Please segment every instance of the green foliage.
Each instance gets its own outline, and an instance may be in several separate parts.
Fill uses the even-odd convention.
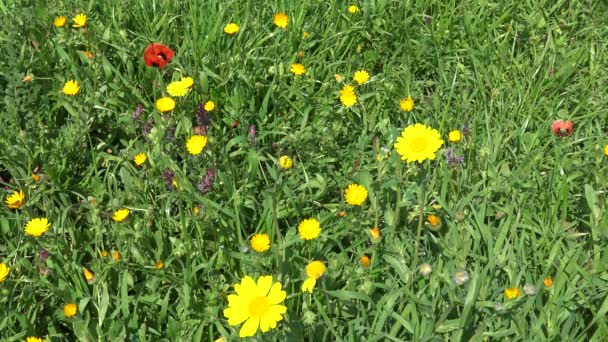
[[[0,284],[0,340],[17,341],[32,335],[54,340],[112,340],[195,341],[238,337],[239,326],[230,326],[223,315],[228,296],[243,276],[272,275],[287,292],[285,319],[267,334],[256,334],[258,340],[367,341],[436,340],[600,340],[608,334],[607,210],[608,160],[601,150],[608,143],[607,126],[608,7],[602,1],[360,1],[358,14],[347,13],[348,3],[340,1],[124,1],[7,1],[1,1],[3,57],[0,62],[2,124],[0,130],[0,183],[4,188],[2,201],[21,188],[27,196],[24,208],[0,210],[0,261],[11,267],[10,276]],[[439,130],[446,141],[436,158],[420,167],[402,162],[392,147],[402,128],[418,121]],[[217,106],[210,114],[209,141],[202,155],[190,156],[185,149],[186,140],[198,130],[198,105],[212,100]],[[167,115],[155,109],[155,100],[166,95],[166,85],[185,76],[194,77],[194,89]],[[166,69],[145,66],[143,50],[151,42],[163,42],[176,52]],[[357,89],[358,103],[348,108],[339,104],[339,90],[362,68],[373,77]],[[307,263],[315,258],[328,264],[312,295],[300,292]],[[321,221],[321,238],[304,243],[296,233],[300,220],[312,217]],[[353,182],[366,186],[369,198],[360,208],[344,203],[344,189]],[[33,217],[47,217],[53,226],[42,238],[25,236],[24,225]],[[549,127],[554,119],[574,120],[574,133],[567,137],[553,136]],[[249,240],[256,232],[269,234],[273,245],[265,254],[252,251]],[[504,288],[533,285],[537,292],[507,301]],[[425,223],[418,244],[418,229],[428,213],[439,216],[443,225],[435,232]],[[80,92],[73,97],[62,94],[63,83],[73,78],[80,83]],[[442,154],[450,147],[466,160],[463,165],[449,165]],[[289,14],[289,26],[283,31],[271,23],[278,10]],[[459,144],[448,142],[447,133],[452,129],[470,130]],[[90,19],[84,29],[71,28],[71,19],[82,11]],[[410,114],[400,110],[399,101],[411,94],[417,105]],[[113,211],[127,207],[131,214],[124,224],[112,221]],[[277,160],[284,154],[294,159],[292,170],[280,170]],[[307,73],[297,77],[288,71],[293,62],[304,63]],[[241,30],[231,38],[222,31],[227,22],[236,22]],[[460,286],[451,279],[458,270],[467,270],[469,280]],[[216,175],[208,192],[199,191],[211,169]],[[65,318],[63,305],[77,303],[77,316]],[[61,14],[69,18],[66,27],[54,28],[53,19]],[[135,165],[132,158],[143,151],[148,157],[142,168]],[[425,278],[417,269],[421,263],[430,263],[433,272]],[[379,226],[383,237],[374,242],[367,230]],[[94,272],[95,280],[88,284],[83,274],[83,266]],[[363,267],[359,261],[362,255],[371,257],[371,267]],[[543,287],[545,276],[553,276],[553,287]],[[138,119],[132,115],[140,103],[143,113]],[[257,128],[255,140],[249,133],[252,124]],[[111,258],[113,251],[121,252],[119,261]],[[155,269],[156,261],[164,261],[164,269]]]

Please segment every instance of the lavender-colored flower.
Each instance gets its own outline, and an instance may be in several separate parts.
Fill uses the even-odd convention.
[[[174,188],[173,182],[175,178],[175,176],[173,172],[171,170],[167,169],[168,170],[163,171],[163,178],[165,182],[167,187],[169,190],[173,190]]]
[[[198,185],[198,189],[200,194],[203,195],[211,190],[211,189],[213,182],[214,177],[215,178],[216,174],[214,170],[210,168],[209,168],[206,173],[205,177],[204,178]]]
[[[49,251],[44,248],[40,248],[39,253],[39,255],[41,262],[45,263],[50,253],[49,252]]]
[[[168,131],[167,138],[169,141],[173,142],[175,137],[175,135],[176,127],[170,127]]]
[[[154,123],[154,119],[152,117],[151,119],[144,123],[143,122],[142,129],[143,133],[146,138],[151,131],[151,130]]]
[[[197,120],[198,124],[202,126],[206,126],[210,125],[210,119],[208,113],[205,109],[204,107],[204,103],[200,103],[198,107],[198,111]]]
[[[256,143],[257,139],[257,130],[256,125],[252,124],[254,125],[250,125],[248,129],[249,136],[252,142],[255,143]]]
[[[138,104],[135,111],[133,112],[133,116],[132,116],[134,120],[138,120],[140,117],[143,111],[143,106],[142,104]]]
[[[450,167],[456,167],[461,165],[464,164],[465,158],[461,156],[456,155],[454,151],[454,147],[451,147],[445,151],[444,154],[445,157],[447,162]]]

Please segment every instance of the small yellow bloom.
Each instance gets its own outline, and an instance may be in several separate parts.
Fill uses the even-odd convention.
[[[363,45],[362,44],[358,44],[356,48],[356,52],[359,53],[361,53],[363,48]]]
[[[20,191],[16,191],[10,196],[5,200],[5,203],[9,208],[14,209],[18,209],[22,207],[25,203],[25,196],[23,190],[18,190]]]
[[[65,26],[66,22],[67,22],[67,18],[64,16],[59,16],[54,19],[54,26],[58,28]]]
[[[195,81],[190,77],[186,77],[176,81],[171,82],[167,87],[167,91],[171,96],[176,97],[181,97],[187,95],[190,91]]]
[[[251,246],[256,252],[261,253],[266,251],[270,249],[270,239],[268,235],[263,233],[261,233],[253,236],[250,241]]]
[[[380,230],[378,226],[376,226],[371,229],[369,229],[369,232],[371,237],[373,241],[377,241],[381,238],[381,234]]]
[[[95,276],[93,272],[87,268],[85,267],[83,267],[83,273],[85,277],[85,278],[89,284],[93,283],[95,280]]]
[[[46,342],[40,338],[36,337],[28,337],[22,342]]]
[[[146,162],[147,158],[147,157],[145,153],[138,153],[134,158],[134,162],[137,166],[141,166],[142,165]]]
[[[334,77],[337,83],[342,82],[343,78],[340,74],[334,74]]]
[[[124,208],[114,212],[113,216],[113,220],[116,222],[121,223],[125,221],[128,217],[130,212],[130,210],[126,208]]]
[[[366,188],[361,185],[357,184],[350,184],[345,191],[345,201],[349,204],[354,206],[361,205],[365,202],[368,196],[368,192]]]
[[[161,97],[163,98],[159,98],[156,102],[156,106],[158,110],[164,113],[173,110],[175,107],[175,102],[172,98],[168,97]]]
[[[112,253],[112,260],[117,261],[119,261],[121,259],[121,255],[119,251],[118,250],[114,250]]]
[[[38,182],[40,180],[40,176],[38,174],[34,173],[31,176],[32,180],[35,180],[33,181]]]
[[[299,63],[295,63],[291,65],[290,71],[294,74],[298,76],[303,75],[306,71],[305,67],[303,64]]]
[[[80,28],[85,26],[87,22],[87,17],[85,14],[81,13],[80,12],[73,20],[74,22],[72,26],[75,28]]]
[[[288,156],[285,155],[280,157],[279,162],[280,167],[284,170],[288,170],[292,168],[293,166],[293,160]]]
[[[240,28],[236,23],[228,23],[224,28],[224,32],[228,35],[232,36],[239,32]]]
[[[0,283],[4,282],[8,277],[10,273],[10,267],[4,263],[0,263]]]
[[[100,253],[102,257],[107,257],[108,255],[108,251],[104,249],[100,252]]]
[[[438,231],[441,227],[441,221],[439,217],[433,214],[427,216],[427,221],[429,224],[430,229],[434,231]]]
[[[188,140],[186,144],[186,148],[188,152],[192,155],[197,155],[201,153],[205,147],[207,143],[207,137],[203,135],[195,135],[188,139]]]
[[[273,16],[273,21],[275,25],[283,29],[284,31],[288,25],[289,18],[285,13],[281,12],[278,13]]]
[[[343,105],[347,107],[353,106],[357,101],[357,97],[355,93],[354,88],[353,86],[346,84],[340,91],[340,100]]]
[[[360,262],[363,267],[369,267],[371,264],[371,259],[366,255],[362,255],[360,259]]]
[[[214,110],[215,108],[215,103],[212,101],[207,101],[204,105],[204,109],[208,112],[210,112]]]
[[[355,14],[359,12],[359,7],[355,5],[352,5],[348,7],[348,12],[352,14]]]
[[[62,91],[65,95],[74,96],[78,94],[80,89],[79,83],[75,80],[70,80],[65,83],[63,88]]]
[[[308,277],[306,281],[302,284],[302,292],[307,292],[312,293],[313,289],[316,284],[316,280],[322,277],[326,271],[326,267],[324,263],[320,261],[315,260],[310,262],[305,268]]]
[[[94,56],[93,53],[89,50],[88,49],[84,51],[84,53],[89,59],[93,59]]]
[[[194,215],[198,215],[199,211],[199,207],[197,206],[196,205],[193,209],[193,213]]]
[[[316,284],[316,279],[314,278],[307,278],[303,283],[301,288],[302,292],[307,292],[312,293],[314,288]]]
[[[461,141],[462,135],[460,131],[458,130],[454,130],[449,132],[449,136],[448,137],[450,142],[454,143],[458,143]]]
[[[320,235],[321,230],[319,221],[313,218],[303,220],[299,225],[298,229],[300,236],[303,240],[312,240],[316,238]]]
[[[504,291],[505,298],[508,300],[514,299],[518,297],[522,296],[522,291],[517,287],[514,287],[510,288],[506,288]]]
[[[78,309],[77,305],[73,303],[68,303],[70,304],[66,304],[63,309],[64,313],[67,318],[70,318],[76,315],[78,311]]]
[[[370,77],[368,72],[364,70],[360,70],[356,72],[353,78],[353,80],[358,83],[357,84],[361,85],[365,83],[369,80]]]
[[[304,39],[308,39],[310,35],[310,33],[306,31],[303,32],[303,37]]]
[[[548,277],[544,278],[543,283],[546,288],[551,288],[553,285],[553,280],[551,276],[546,276]]]
[[[33,75],[29,74],[27,74],[22,80],[22,82],[29,82],[33,81]]]
[[[25,228],[25,234],[35,237],[39,237],[49,230],[50,226],[50,223],[49,223],[47,218],[35,218],[30,220],[27,224]]]
[[[414,108],[415,103],[414,102],[411,96],[408,96],[408,97],[400,101],[400,107],[403,111],[407,112],[411,112]]]
[[[165,265],[163,261],[162,260],[158,260],[157,262],[156,260],[155,267],[158,271],[159,270],[163,269]]]
[[[608,144],[606,146],[605,144],[604,150],[603,148],[604,155],[608,157]]]

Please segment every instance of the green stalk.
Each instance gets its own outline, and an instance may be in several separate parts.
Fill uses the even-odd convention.
[[[416,269],[418,262],[419,250],[422,231],[424,220],[424,212],[426,200],[425,201],[426,191],[426,169],[423,165],[420,170],[419,177],[419,218],[417,231],[416,238],[414,260],[412,267],[412,271]]]

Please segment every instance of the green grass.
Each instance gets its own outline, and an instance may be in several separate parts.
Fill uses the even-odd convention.
[[[230,326],[223,315],[228,296],[244,276],[272,275],[287,291],[287,313],[276,329],[255,335],[257,340],[366,341],[504,340],[601,341],[608,333],[607,208],[608,160],[601,150],[608,142],[608,43],[608,6],[600,1],[360,1],[289,1],[275,3],[251,0],[205,1],[64,1],[0,0],[3,54],[0,64],[1,113],[0,168],[3,201],[15,190],[24,189],[27,204],[19,210],[0,209],[0,261],[11,267],[10,277],[0,284],[0,340],[17,341],[33,335],[52,341],[92,340],[190,341],[238,338],[240,325]],[[401,161],[392,146],[405,126],[420,122],[438,129],[446,143],[435,159],[421,167]],[[185,142],[194,132],[198,103],[214,100],[206,151],[197,157],[186,154]],[[154,104],[170,81],[192,76],[196,85],[169,116],[160,114]],[[164,70],[153,69],[143,63],[143,49],[152,41],[169,45],[177,54]],[[372,74],[370,82],[356,88],[358,103],[349,109],[339,104],[339,91],[360,68]],[[305,265],[313,258],[327,263],[327,273],[318,281],[313,295],[301,293]],[[319,219],[323,230],[320,239],[304,243],[297,234],[297,223],[310,216]],[[344,202],[344,190],[351,182],[365,185],[370,195],[363,206],[353,208]],[[33,217],[48,217],[52,229],[39,239],[24,235],[23,227]],[[425,224],[415,255],[420,211],[441,217],[442,230],[433,233]],[[549,128],[555,118],[574,121],[574,134],[560,139]],[[272,249],[259,255],[248,244],[254,233],[270,234]],[[538,293],[506,301],[503,289],[534,284]],[[463,167],[449,168],[442,153],[451,146],[466,159]],[[210,168],[218,173],[210,191],[202,196],[196,187]],[[68,79],[77,79],[82,87],[76,97],[63,96],[60,89]],[[471,132],[458,145],[447,141],[447,132],[467,126]],[[82,10],[90,18],[85,30],[72,29],[70,19]],[[280,10],[290,16],[285,32],[271,24],[273,15]],[[125,223],[112,222],[112,212],[126,206],[132,213]],[[284,172],[277,167],[280,155],[292,155],[295,168]],[[417,105],[411,114],[400,110],[399,101],[411,94]],[[451,280],[455,271],[466,269],[471,279],[460,287]],[[174,173],[180,189],[168,189],[162,176],[167,169]],[[79,313],[69,320],[63,313],[65,303],[78,303]],[[232,38],[223,33],[224,25],[236,21],[242,29]],[[288,71],[294,62],[304,63],[307,73],[297,78]],[[142,151],[149,157],[143,169],[134,166],[133,157]],[[373,242],[367,231],[378,224],[382,232],[381,242]],[[416,268],[425,261],[433,267],[431,275],[423,278]],[[52,20],[60,14],[68,17],[68,27],[55,28]],[[87,285],[82,266],[95,272],[95,282]],[[99,254],[104,250],[121,252],[120,262]],[[364,269],[358,261],[364,253],[372,258],[372,266]],[[155,120],[149,136],[142,135],[142,122]],[[257,141],[253,143],[247,134],[249,125],[257,126]],[[375,160],[384,146],[393,151],[385,160]],[[138,104],[145,108],[140,121],[131,118]],[[353,16],[346,11],[350,4],[357,4],[361,11]],[[545,290],[542,279],[552,275],[554,286]],[[40,248],[50,251],[45,263],[39,257]],[[155,270],[155,261],[164,260],[165,270]],[[175,127],[175,141],[166,139],[170,129]],[[39,168],[39,183],[30,177]]]

